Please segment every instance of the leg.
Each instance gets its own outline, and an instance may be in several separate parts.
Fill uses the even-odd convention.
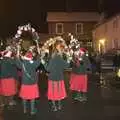
[[[27,113],[27,100],[23,100],[23,103],[24,113]]]
[[[61,110],[62,108],[62,104],[60,99],[58,102],[58,109]]]
[[[14,96],[9,96],[8,100],[9,98],[9,105],[11,106],[16,105],[16,103],[14,99]]]
[[[35,107],[35,100],[31,100],[30,102],[31,108],[31,115],[35,115],[37,111],[37,109]]]
[[[0,96],[0,108],[3,108],[5,105],[4,101],[4,97],[2,96]]]
[[[54,101],[52,101],[52,111],[57,111],[56,102]]]
[[[74,100],[77,100],[81,102],[82,100],[83,102],[82,98],[83,100],[82,93],[83,92],[77,92],[76,97],[75,96]]]
[[[83,101],[87,101],[87,97],[86,92],[84,92],[82,93]]]

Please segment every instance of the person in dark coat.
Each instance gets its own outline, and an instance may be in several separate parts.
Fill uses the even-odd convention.
[[[86,101],[87,99],[86,95],[87,91],[87,83],[88,79],[87,74],[87,70],[91,68],[89,68],[90,64],[88,57],[85,55],[85,50],[81,48],[79,52],[80,52],[80,55],[74,55],[74,58],[72,64],[72,70],[70,84],[70,89],[76,93],[76,96],[74,96],[74,100],[82,101]]]
[[[17,93],[16,82],[18,80],[17,73],[17,68],[15,64],[15,59],[12,58],[12,52],[10,51],[7,51],[3,52],[3,57],[0,62],[0,81],[1,95],[3,95],[5,98],[5,104],[8,105],[14,105],[16,104],[13,98],[16,94]]]
[[[28,99],[30,102],[31,110],[30,114],[31,112],[31,116],[32,115],[36,114],[37,110],[35,107],[35,99],[39,98],[39,88],[37,83],[38,83],[37,77],[36,70],[40,64],[40,60],[33,60],[33,56],[31,52],[27,52],[23,58],[22,56],[22,60],[17,60],[17,62],[16,63],[19,68],[20,70],[21,68],[22,74],[22,78],[21,85],[20,94],[19,94],[23,101],[24,111],[24,113],[27,113],[28,112],[27,107],[27,103]]]
[[[68,66],[69,68],[69,64],[64,60],[62,56],[63,44],[62,42],[58,40],[58,42],[57,40],[54,46],[54,49],[52,53],[52,56],[47,67],[48,75],[48,100],[52,101],[52,110],[54,111],[61,110],[62,106],[61,105],[61,100],[65,99],[67,95],[66,92],[64,81],[64,68],[65,70]]]
[[[120,68],[120,53],[118,52],[113,58],[113,65],[115,69],[115,71],[119,70],[117,69]]]

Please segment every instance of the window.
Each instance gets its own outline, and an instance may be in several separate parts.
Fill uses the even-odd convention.
[[[92,42],[87,42],[87,46],[91,46],[92,48]]]
[[[63,23],[57,23],[56,26],[56,34],[63,34]]]
[[[77,23],[76,26],[76,34],[83,34],[83,24],[81,23]]]
[[[118,45],[119,47],[118,43],[118,39],[115,39],[114,42],[114,48],[118,49]]]
[[[118,23],[117,19],[113,21],[113,29],[116,30],[117,30],[118,24]]]

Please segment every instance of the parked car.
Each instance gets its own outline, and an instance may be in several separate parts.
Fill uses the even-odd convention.
[[[114,69],[113,64],[113,59],[115,54],[109,53],[105,53],[107,54],[102,55],[101,60],[101,69],[105,69],[112,70]]]

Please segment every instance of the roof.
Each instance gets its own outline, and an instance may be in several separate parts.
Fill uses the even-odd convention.
[[[97,12],[48,12],[47,15],[47,22],[69,22],[82,21],[86,21],[84,22],[91,21],[95,21],[95,22],[99,21],[100,17],[99,13]]]
[[[114,19],[115,18],[120,16],[120,13],[116,13],[118,14],[112,16],[108,18],[104,18],[102,21],[95,25],[94,29],[98,28],[99,26],[104,24]]]

